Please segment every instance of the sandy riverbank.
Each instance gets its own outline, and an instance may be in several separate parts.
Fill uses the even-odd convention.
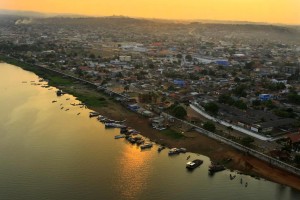
[[[257,159],[251,156],[247,156],[231,147],[200,134],[196,132],[191,132],[185,133],[185,137],[182,139],[174,139],[164,135],[150,126],[148,119],[131,112],[119,105],[112,104],[104,108],[93,108],[93,109],[110,118],[119,120],[123,119],[127,120],[126,124],[140,131],[142,135],[158,143],[163,144],[169,147],[185,147],[190,152],[198,153],[210,157],[211,160],[218,161],[228,158],[232,158],[233,161],[228,165],[229,169],[238,170],[244,173],[262,177],[269,180],[282,184],[290,186],[296,189],[300,190],[300,178],[294,175],[279,169],[275,168],[267,163]]]

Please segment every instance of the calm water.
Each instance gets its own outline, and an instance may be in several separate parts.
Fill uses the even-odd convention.
[[[143,151],[121,139],[115,141],[114,136],[120,133],[117,129],[105,129],[103,125],[94,118],[90,119],[88,115],[90,110],[76,106],[71,106],[70,103],[78,103],[72,95],[65,95],[58,98],[55,93],[56,88],[44,88],[39,85],[33,85],[40,79],[36,75],[11,65],[0,63],[0,104],[1,108],[0,119],[0,200],[13,200],[17,199],[24,200],[79,200],[140,199],[144,200],[161,199],[181,200],[186,199],[217,200],[221,199],[226,200],[260,200],[300,200],[300,192],[291,188],[267,181],[254,179],[248,176],[239,175],[233,180],[229,180],[229,171],[220,172],[211,177],[208,173],[209,158],[199,155],[189,153],[171,157],[167,156],[167,149],[158,154],[156,145],[149,151]],[[192,172],[188,172],[185,168],[186,159],[187,155],[191,155],[191,159],[199,158],[204,160],[204,164]],[[248,183],[248,188],[239,183],[241,178]],[[58,102],[52,103],[53,99]]]

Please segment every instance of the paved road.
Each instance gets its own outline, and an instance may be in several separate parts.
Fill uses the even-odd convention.
[[[190,104],[190,106],[192,109],[206,118],[215,122],[223,125],[228,127],[230,126],[235,130],[239,131],[240,132],[248,135],[261,140],[266,141],[270,140],[270,138],[266,137],[263,136],[250,131],[245,129],[229,123],[219,119],[217,119],[209,115],[202,110],[197,107],[196,105]]]

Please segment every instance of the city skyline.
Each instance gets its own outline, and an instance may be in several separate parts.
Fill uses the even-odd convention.
[[[119,15],[132,17],[153,18],[161,19],[204,20],[244,21],[291,24],[300,24],[300,13],[297,11],[300,6],[300,1],[294,0],[268,0],[264,1],[260,0],[246,0],[242,1],[236,0],[201,0],[203,1],[191,0],[186,1],[178,0],[171,1],[169,0],[129,0],[131,1],[117,0],[110,1],[106,0],[91,0],[83,2],[79,0],[65,1],[64,2],[57,0],[46,0],[42,2],[35,0],[29,0],[25,1],[17,0],[8,1],[0,0],[0,9],[27,11],[33,11],[45,13],[55,13],[74,14],[92,16],[104,16]]]

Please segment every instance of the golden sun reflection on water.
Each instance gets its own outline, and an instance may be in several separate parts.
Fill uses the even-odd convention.
[[[151,162],[153,159],[154,153],[153,149],[151,150],[145,150],[141,151],[137,146],[129,145],[129,144],[124,146],[123,152],[118,164],[120,166],[116,176],[118,180],[115,185],[116,189],[120,191],[120,196],[121,194],[122,199],[138,199],[139,196],[144,188],[147,188],[147,186],[150,176],[152,170],[152,166]]]

